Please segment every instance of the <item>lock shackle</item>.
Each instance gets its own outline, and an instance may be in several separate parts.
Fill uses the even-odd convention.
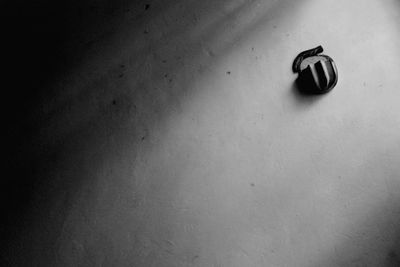
[[[320,45],[316,47],[302,52],[299,54],[298,55],[295,59],[292,66],[292,69],[294,73],[298,73],[300,70],[300,65],[303,60],[308,57],[314,56],[318,54],[323,52],[323,47]]]

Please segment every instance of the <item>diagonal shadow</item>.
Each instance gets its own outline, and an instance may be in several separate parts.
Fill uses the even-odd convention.
[[[26,121],[22,128],[27,127],[23,135],[12,138],[14,144],[30,136],[21,146],[21,152],[16,153],[13,170],[23,177],[18,182],[4,185],[13,194],[6,194],[14,203],[10,209],[19,210],[14,214],[9,211],[10,217],[2,231],[3,240],[19,240],[21,233],[27,233],[32,227],[37,229],[35,237],[50,228],[44,241],[40,243],[31,236],[27,235],[22,238],[24,244],[21,248],[14,244],[9,248],[29,253],[33,244],[38,244],[38,249],[45,259],[54,264],[54,251],[45,249],[54,245],[63,228],[67,216],[72,208],[80,188],[96,183],[96,174],[90,170],[115,157],[123,157],[130,149],[140,154],[140,148],[136,140],[144,140],[156,125],[162,123],[169,114],[169,107],[179,105],[182,96],[190,92],[192,81],[181,82],[178,87],[174,83],[174,79],[178,79],[182,72],[189,72],[197,69],[199,65],[206,67],[219,61],[235,49],[235,45],[248,39],[257,28],[265,26],[272,17],[279,16],[280,21],[295,11],[287,8],[288,1],[271,1],[265,4],[265,12],[249,19],[246,23],[241,24],[248,14],[255,12],[255,4],[261,1],[241,1],[237,6],[228,6],[232,1],[225,0],[214,3],[210,1],[177,1],[167,7],[154,5],[155,12],[147,16],[137,13],[132,22],[125,25],[117,17],[123,12],[129,13],[126,8],[115,7],[115,11],[104,17],[100,15],[94,18],[92,24],[100,20],[110,20],[117,18],[113,30],[121,28],[118,32],[112,32],[90,43],[91,49],[99,48],[102,52],[87,52],[89,48],[78,48],[82,63],[78,60],[68,64],[67,71],[61,67],[59,74],[47,73],[53,79],[65,79],[57,86],[50,85],[32,96],[33,101],[19,117]],[[201,10],[203,15],[198,15],[198,21],[189,26],[185,25],[190,19],[185,20],[181,23],[172,19],[180,14],[197,14],[192,10]],[[148,34],[163,22],[170,24],[157,34]],[[16,217],[26,221],[15,225],[15,232],[8,232]],[[64,72],[74,72],[75,81],[62,78]],[[45,84],[46,76],[40,72],[41,78],[35,83],[39,86]],[[104,147],[113,147],[114,154],[104,155]],[[120,78],[120,74],[124,75],[115,87],[113,81]],[[91,32],[93,26],[89,26],[83,33]],[[129,60],[121,52],[128,50]],[[231,34],[220,33],[230,28]],[[131,41],[135,43],[134,49],[130,50]],[[136,125],[134,129],[126,127],[131,124]],[[160,94],[165,95],[162,99],[155,97]],[[179,63],[167,64],[174,59]],[[83,7],[83,14],[90,11]],[[80,28],[82,23],[77,23],[75,27]],[[291,4],[291,8],[295,9],[297,4]],[[46,54],[44,49],[38,54]],[[64,53],[68,56],[73,50]],[[32,57],[33,62],[40,58]]]

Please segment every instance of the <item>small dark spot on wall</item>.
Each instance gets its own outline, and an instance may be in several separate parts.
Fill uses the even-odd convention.
[[[114,105],[116,105],[116,100],[113,100],[112,103]]]
[[[144,30],[143,32],[144,34],[148,34],[150,32],[148,30]]]
[[[162,63],[167,63],[167,60],[162,60]]]
[[[84,42],[85,47],[86,46],[89,47],[93,46],[93,44],[97,41],[93,40],[88,40],[90,41]]]
[[[231,73],[231,71],[227,71],[226,74],[230,75]]]
[[[124,76],[123,72],[122,74],[119,75],[120,78]]]
[[[251,50],[254,51],[254,47],[252,47]]]
[[[148,10],[150,8],[150,4],[145,4],[145,10]]]
[[[142,136],[141,139],[141,141],[144,141],[145,140],[145,136]]]
[[[195,255],[194,257],[193,255],[192,262],[193,262],[200,257],[198,256],[200,255]]]
[[[164,77],[167,78],[168,76],[168,74],[165,74]]]
[[[125,66],[126,65],[122,64],[121,63],[120,68],[125,68]]]
[[[253,187],[256,185],[253,183],[249,184]]]

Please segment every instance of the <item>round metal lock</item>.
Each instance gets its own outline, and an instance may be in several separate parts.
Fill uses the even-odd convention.
[[[309,50],[301,52],[296,58],[293,63],[293,72],[298,73],[298,77],[296,81],[299,89],[301,92],[311,94],[322,94],[328,92],[334,88],[337,83],[338,79],[338,74],[337,69],[335,63],[332,58],[326,55],[320,55],[323,51],[322,45],[317,47]]]

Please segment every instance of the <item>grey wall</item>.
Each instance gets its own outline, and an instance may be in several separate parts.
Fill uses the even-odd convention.
[[[22,22],[16,26],[19,31],[8,31],[14,39],[13,51],[18,51],[12,78],[25,89],[8,93],[4,114],[9,117],[6,143],[9,154],[8,167],[15,174],[3,178],[2,206],[7,219],[3,220],[1,260],[7,266],[399,266],[400,210],[400,64],[400,2],[371,0],[339,1],[319,0],[289,1],[229,0],[211,1],[92,1],[64,3],[58,8],[44,1],[36,5],[14,7],[9,19],[21,15]],[[302,96],[295,89],[291,64],[297,53],[321,44],[326,53],[335,59],[339,70],[339,84],[330,94],[318,97]],[[18,104],[9,99],[21,99]]]

